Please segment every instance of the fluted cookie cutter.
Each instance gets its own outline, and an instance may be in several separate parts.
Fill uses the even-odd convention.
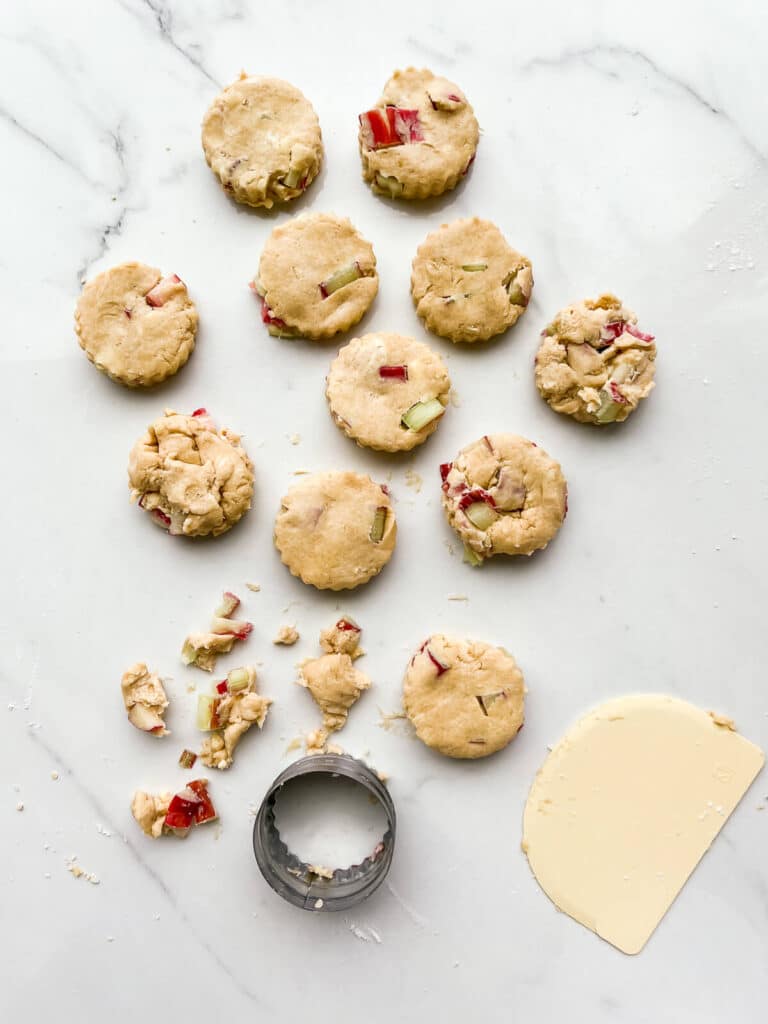
[[[272,889],[293,905],[305,910],[320,912],[345,910],[363,901],[381,885],[389,870],[395,846],[396,818],[394,804],[386,787],[372,769],[361,761],[347,754],[316,754],[299,759],[279,774],[269,787],[256,816],[253,833],[253,844],[256,861],[263,876]],[[329,878],[319,873],[315,867],[300,860],[284,843],[277,828],[275,818],[275,804],[282,789],[305,775],[322,774],[334,778],[344,777],[365,788],[384,810],[388,822],[385,832],[370,854],[359,864],[333,870]]]

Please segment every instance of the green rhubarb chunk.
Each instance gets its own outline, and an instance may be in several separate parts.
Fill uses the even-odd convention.
[[[404,184],[394,177],[384,175],[380,173],[376,173],[375,180],[376,185],[381,189],[387,192],[394,197],[400,195],[404,190]]]
[[[508,295],[511,303],[516,305],[525,306],[526,304],[526,298],[516,278],[513,278],[509,283],[507,287]]]
[[[285,187],[293,189],[298,186],[303,176],[302,172],[296,168],[291,168],[285,176],[283,177],[282,182]]]
[[[336,271],[327,279],[320,284],[320,291],[324,298],[347,285],[360,278],[362,274],[356,261],[343,267]]]
[[[478,272],[483,271],[487,269],[487,263],[471,263],[462,265],[461,269],[466,272]]]
[[[421,401],[414,404],[403,414],[401,422],[407,428],[417,432],[421,430],[444,413],[446,407],[436,398],[425,401]]]
[[[498,515],[494,509],[484,501],[472,503],[464,510],[467,517],[476,528],[485,531],[496,521]]]
[[[197,718],[197,727],[202,731],[210,731],[215,728],[216,708],[219,698],[209,695],[198,695]]]
[[[621,404],[613,401],[608,392],[601,392],[601,404],[595,413],[595,417],[598,423],[603,424],[614,422],[621,408]]]
[[[388,512],[388,507],[382,506],[376,509],[369,536],[372,542],[377,543],[381,542],[384,534]]]
[[[250,671],[246,668],[240,668],[229,671],[227,678],[227,690],[232,693],[247,689],[250,683]]]
[[[476,553],[469,545],[465,544],[464,547],[464,561],[471,566],[476,567],[481,565],[484,559]]]

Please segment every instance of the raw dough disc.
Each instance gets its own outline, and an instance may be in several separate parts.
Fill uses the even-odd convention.
[[[127,262],[104,271],[85,285],[77,304],[75,315],[75,327],[80,345],[95,366],[114,380],[130,387],[152,386],[158,384],[174,374],[186,363],[195,345],[198,316],[185,284],[175,275],[163,278],[160,270],[137,262]]]
[[[375,109],[360,115],[359,141],[364,180],[369,183],[374,192],[392,198],[414,199],[438,195],[455,187],[468,170],[474,158],[479,138],[479,127],[472,109],[459,87],[425,69],[408,68],[394,73],[387,83]],[[368,121],[370,115],[381,125],[385,136],[392,133],[392,126],[387,127],[390,117],[394,124],[394,135],[382,148],[375,148]]]
[[[237,201],[253,206],[271,208],[275,202],[286,202],[300,196],[319,173],[323,154],[320,125],[312,105],[296,87],[281,79],[265,77],[249,77],[243,73],[239,79],[220,93],[205,114],[202,125],[202,144],[206,160],[226,191]]]
[[[528,555],[546,546],[562,525],[567,509],[567,486],[560,467],[544,450],[526,438],[510,434],[494,434],[485,436],[462,449],[453,462],[441,465],[443,504],[448,521],[465,544],[468,560],[474,563],[497,554]]]
[[[442,358],[426,345],[410,337],[387,333],[373,333],[354,339],[341,350],[332,364],[327,379],[326,394],[333,419],[346,434],[360,445],[389,452],[409,450],[422,443],[436,430],[442,418],[441,406],[446,407],[451,384]],[[434,417],[418,429],[411,429],[404,424],[403,417],[418,404],[417,411],[424,407]],[[433,412],[427,402],[435,406]]]
[[[271,334],[281,337],[303,337],[314,340],[324,339],[347,330],[361,319],[377,294],[378,284],[375,256],[371,244],[363,238],[348,219],[320,213],[302,215],[274,229],[264,247],[260,261],[258,274],[251,287],[262,297],[262,318]]]
[[[523,848],[538,882],[557,907],[624,952],[639,953],[764,763],[763,751],[737,733],[729,720],[669,696],[644,694],[621,697],[602,704],[573,726],[547,757],[531,787],[524,814]]]
[[[240,436],[226,428],[219,431],[205,410],[201,409],[192,415],[182,415],[170,410],[148,427],[146,432],[135,444],[130,452],[128,471],[131,495],[156,523],[173,534],[189,536],[219,535],[230,529],[250,509],[254,479],[252,462],[240,444]]]
[[[612,295],[603,293],[598,299],[578,302],[560,311],[544,331],[535,362],[535,379],[540,394],[555,411],[569,415],[581,422],[601,424],[624,421],[649,394],[654,386],[656,348],[653,336],[639,331],[636,326],[637,316]]]
[[[412,265],[411,290],[417,313],[431,332],[454,342],[471,342],[484,341],[514,325],[526,309],[534,285],[530,260],[511,248],[498,228],[491,222],[474,217],[445,224],[428,236],[418,249]]]
[[[283,562],[294,575],[319,589],[353,589],[378,574],[391,557],[396,541],[396,522],[388,493],[367,476],[351,472],[325,472],[303,477],[285,496],[275,522],[274,540]]]
[[[434,634],[422,646],[409,662],[404,681],[404,708],[420,739],[428,746],[448,756],[458,758],[477,758],[489,755],[505,747],[517,734],[524,722],[524,678],[514,659],[505,649],[484,643]]]

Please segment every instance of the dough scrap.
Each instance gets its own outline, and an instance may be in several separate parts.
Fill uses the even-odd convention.
[[[333,626],[321,631],[320,636],[320,645],[322,650],[327,653],[348,654],[354,661],[365,653],[359,645],[362,630],[350,616],[343,616]]]
[[[279,629],[277,634],[272,643],[276,645],[292,646],[300,639],[300,635],[295,626],[287,625],[283,625]]]
[[[154,673],[150,673],[145,663],[136,663],[123,674],[121,682],[121,690],[129,721],[139,729],[161,737],[169,734],[162,717],[169,703],[160,677]]]
[[[172,798],[172,793],[168,792],[153,794],[139,790],[134,795],[131,806],[132,815],[146,835],[156,839],[163,834],[165,818]]]
[[[76,306],[75,328],[79,343],[91,362],[112,379],[129,387],[149,387],[160,383],[177,372],[187,361],[195,345],[198,315],[184,283],[175,275],[163,278],[160,270],[137,262],[126,262],[102,272],[85,285]]]
[[[349,654],[324,654],[318,658],[305,660],[299,667],[298,684],[307,688],[323,715],[322,727],[307,736],[307,751],[319,751],[325,747],[329,735],[341,729],[346,722],[350,708],[355,704],[362,692],[370,687],[371,681],[367,676],[355,668]]]
[[[409,337],[390,333],[378,332],[355,338],[342,348],[332,363],[327,377],[326,395],[333,420],[345,434],[362,446],[390,452],[410,450],[422,443],[437,429],[443,414],[437,405],[437,414],[419,429],[408,428],[403,421],[403,416],[417,404],[438,401],[444,410],[447,406],[451,383],[443,359],[425,344]]]
[[[235,525],[250,508],[254,481],[253,466],[240,442],[240,435],[225,428],[219,432],[204,409],[188,417],[167,409],[163,416],[152,423],[130,451],[128,471],[132,502],[136,500],[158,525],[175,535],[193,536],[220,535]]]
[[[636,330],[637,316],[613,295],[606,293],[593,300],[577,302],[559,312],[544,331],[535,362],[535,380],[540,394],[555,411],[571,416],[578,421],[598,425],[625,420],[650,393],[654,386],[656,348],[653,336]]]
[[[538,883],[556,906],[628,955],[641,950],[765,762],[762,750],[729,728],[719,725],[707,712],[676,698],[655,694],[636,694],[608,700],[578,721],[553,748],[535,777],[526,804],[523,826],[523,848]]]
[[[567,512],[567,486],[560,467],[544,450],[526,438],[511,434],[495,434],[484,436],[461,450],[454,461],[441,466],[444,511],[448,520],[476,561],[501,553],[511,555],[528,555],[545,547],[560,528]]]
[[[516,323],[527,307],[533,285],[531,261],[510,247],[499,229],[492,222],[475,217],[444,224],[428,236],[418,249],[412,265],[411,290],[417,313],[431,332],[454,342],[471,342],[484,341],[503,332]]]
[[[359,143],[364,181],[369,183],[374,192],[391,198],[416,199],[439,195],[454,188],[467,172],[474,158],[479,138],[479,127],[472,108],[457,86],[427,69],[408,68],[396,71],[386,84],[375,109],[383,111],[389,106],[418,111],[419,131],[424,140],[377,149],[369,148],[362,114],[359,135]]]
[[[426,745],[448,756],[456,758],[477,758],[487,756],[505,747],[523,727],[525,691],[523,676],[514,659],[505,649],[478,641],[457,639],[440,633],[429,637],[409,662],[403,685],[404,709],[418,736]]]
[[[234,758],[234,751],[245,733],[255,724],[261,729],[273,700],[262,696],[254,690],[257,676],[255,667],[247,666],[229,673],[228,680],[247,673],[247,683],[235,690],[230,688],[222,694],[214,698],[217,727],[203,741],[200,753],[201,762],[208,767],[224,770],[232,766]]]
[[[356,229],[349,219],[322,213],[307,213],[273,229],[262,251],[258,273],[252,284],[254,291],[263,298],[262,317],[270,333],[279,337],[302,337],[313,340],[327,339],[350,328],[364,316],[378,291],[378,278],[373,247]]]
[[[319,589],[351,589],[366,582],[381,571],[392,555],[396,538],[396,522],[389,495],[369,477],[352,472],[324,472],[304,477],[292,487],[283,499],[275,524],[274,540],[283,562],[294,576]]]
[[[318,118],[311,104],[296,87],[280,79],[265,77],[249,77],[244,74],[217,96],[206,113],[202,125],[202,144],[206,160],[228,194],[237,201],[251,206],[270,208],[277,202],[287,202],[300,196],[319,173],[323,155],[322,137]]]
[[[246,640],[252,631],[253,623],[243,620],[232,619],[233,615],[241,603],[239,597],[231,592],[223,592],[221,603],[216,609],[212,618],[210,632],[191,633],[185,638],[181,652],[183,662],[209,672],[214,671],[219,653],[230,653],[236,640]]]

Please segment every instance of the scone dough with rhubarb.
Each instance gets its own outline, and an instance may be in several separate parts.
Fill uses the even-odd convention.
[[[603,294],[596,300],[584,300],[561,310],[543,332],[535,363],[535,379],[540,394],[555,411],[568,415],[581,422],[601,424],[624,421],[654,387],[656,347],[653,336],[636,328],[637,316],[612,294]]]
[[[466,560],[475,565],[496,554],[527,555],[545,547],[559,529],[567,511],[567,486],[559,464],[532,441],[517,435],[503,433],[484,436],[461,450],[453,462],[441,465],[443,505],[448,521],[464,543]]]
[[[364,179],[376,193],[393,198],[416,199],[439,195],[455,187],[468,170],[474,158],[479,138],[479,127],[472,108],[458,86],[426,69],[409,68],[403,71],[396,71],[386,84],[382,95],[375,108],[359,115],[359,143]]]
[[[320,171],[323,153],[320,125],[312,105],[296,87],[281,79],[265,77],[249,77],[243,73],[239,79],[220,93],[205,114],[202,125],[202,143],[206,160],[227,193],[239,202],[253,206],[270,208],[277,202],[286,202],[300,196]]]
[[[161,737],[169,734],[162,717],[169,703],[160,677],[155,673],[150,672],[145,663],[136,663],[123,674],[121,681],[121,690],[129,721],[137,728],[156,736]]]
[[[427,745],[445,755],[456,758],[477,758],[489,755],[503,748],[516,736],[523,724],[525,688],[522,674],[513,657],[503,648],[476,641],[458,639],[436,633],[427,639],[409,663],[404,680],[404,708],[420,739]]]
[[[112,379],[129,387],[149,387],[160,383],[177,372],[187,361],[195,345],[198,315],[184,283],[176,274],[164,277],[160,270],[137,262],[127,262],[102,272],[85,285],[78,301],[75,314],[75,328],[79,343],[91,362]]]
[[[263,250],[257,276],[250,286],[262,299],[262,319],[271,335],[282,337],[302,337],[319,341],[347,330],[362,318],[378,292],[376,261],[371,244],[363,238],[348,219],[320,213],[302,215],[274,229]]]
[[[273,700],[257,694],[255,686],[257,675],[255,667],[247,666],[230,671],[226,679],[217,684],[215,694],[198,696],[197,724],[200,730],[210,733],[203,742],[200,754],[203,765],[223,770],[231,767],[234,760],[234,751],[245,733],[255,724],[261,729]]]
[[[451,383],[443,359],[425,344],[409,337],[387,333],[373,333],[354,339],[341,350],[332,364],[327,379],[326,395],[334,422],[351,438],[362,446],[389,452],[410,450],[425,441],[437,428],[447,406]]]
[[[343,653],[332,653],[304,661],[299,667],[298,683],[308,689],[323,715],[322,727],[309,734],[306,747],[310,751],[318,751],[324,748],[330,734],[342,728],[346,722],[350,708],[358,699],[363,691],[370,687],[371,681],[365,674],[354,668],[351,655]]]
[[[304,477],[284,497],[275,524],[274,540],[282,560],[292,574],[319,589],[352,589],[366,582],[381,571],[392,555],[396,538],[396,522],[388,493],[368,476],[344,471],[318,473]]]
[[[501,232],[493,223],[476,217],[445,224],[428,236],[418,249],[412,265],[411,290],[417,313],[431,332],[454,342],[470,342],[484,341],[514,325],[526,309],[534,285],[530,260],[509,246]]]
[[[191,415],[183,415],[170,410],[148,427],[146,432],[135,444],[130,452],[128,470],[131,497],[160,526],[175,535],[194,536],[219,535],[230,529],[250,508],[254,479],[252,464],[240,442],[240,436],[226,428],[219,431],[205,409],[198,409]]]

